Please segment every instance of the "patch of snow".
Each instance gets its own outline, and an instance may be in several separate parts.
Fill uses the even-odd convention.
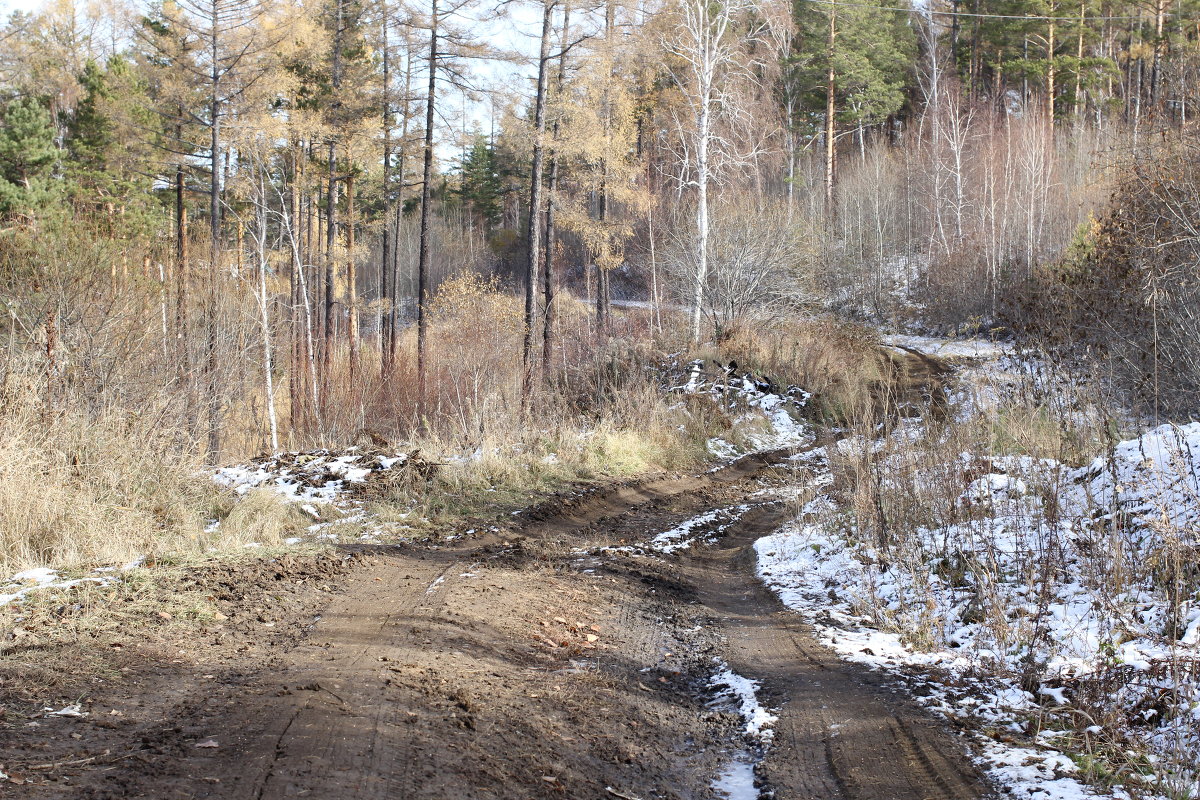
[[[44,712],[45,716],[52,717],[84,718],[89,716],[88,712],[84,712],[79,704],[72,704],[55,711],[49,707],[44,708]]]
[[[55,570],[47,568],[35,568],[13,574],[12,582],[19,583],[41,585],[52,583],[58,579],[58,574]]]
[[[898,349],[909,349],[927,355],[945,358],[970,358],[975,359],[994,358],[1012,353],[1012,347],[1006,344],[980,339],[951,339],[906,335],[883,335],[880,340],[886,345]]]
[[[112,575],[102,575],[98,577],[86,577],[74,579],[62,579],[57,571],[47,568],[36,568],[17,573],[8,581],[0,583],[0,607],[19,601],[34,592],[47,589],[64,589],[88,583],[104,585],[116,582],[118,578]]]
[[[737,674],[723,664],[722,668],[709,680],[709,687],[718,689],[714,702],[732,701],[744,723],[744,733],[749,737],[763,743],[769,743],[775,734],[770,727],[778,721],[778,717],[761,704],[758,698],[759,682]]]
[[[958,522],[906,530],[902,543],[881,547],[854,533],[853,519],[841,516],[831,496],[817,497],[793,523],[756,542],[759,574],[788,606],[807,616],[821,640],[844,658],[903,675],[918,670],[930,684],[920,700],[937,714],[1032,736],[1031,720],[1063,711],[1067,726],[1079,682],[1109,681],[1112,706],[1140,717],[1116,730],[1102,728],[1106,736],[1121,736],[1154,759],[1177,759],[1169,770],[1176,794],[1200,793],[1195,762],[1179,762],[1180,754],[1200,753],[1200,595],[1193,587],[1173,596],[1148,567],[1176,552],[1194,552],[1200,541],[1200,423],[1156,427],[1138,438],[1116,444],[1108,453],[1080,469],[1046,459],[1011,457],[983,459],[965,453],[957,467],[965,477]],[[991,775],[1021,797],[1071,798],[1096,796],[1079,782],[1072,762],[1053,743],[1055,737],[1041,736],[1036,750],[980,738],[981,757]],[[1096,556],[1119,561],[1126,583],[1114,588],[1097,566]],[[1026,673],[1036,663],[1040,680],[1036,696],[1014,687],[1015,676]],[[847,453],[879,444],[846,439],[838,444]],[[886,484],[890,472],[886,460],[880,469]]]
[[[686,382],[669,387],[669,391],[690,394],[705,394],[720,402],[724,408],[736,414],[733,425],[753,452],[799,446],[812,440],[812,433],[807,424],[797,418],[796,413],[808,404],[811,394],[796,386],[780,387],[768,380],[746,373],[741,373],[731,366],[715,365],[706,374],[704,361],[693,361],[686,365]],[[722,437],[708,439],[707,448],[710,454],[719,459],[730,459],[745,454]]]
[[[710,531],[704,538],[710,542],[716,535],[725,530],[750,509],[746,504],[727,508],[711,510],[682,523],[675,528],[656,535],[647,545],[649,549],[669,555],[691,547],[700,537],[695,531],[705,529],[717,522],[723,520],[723,524]]]

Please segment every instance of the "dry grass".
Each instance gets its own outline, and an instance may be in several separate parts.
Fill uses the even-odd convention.
[[[48,412],[33,383],[25,383],[23,392],[9,391],[0,412],[0,573],[37,566],[72,567],[120,563],[163,553],[197,553],[213,548],[237,546],[250,541],[273,543],[295,528],[295,514],[273,495],[256,495],[237,503],[202,473],[202,465],[174,440],[147,431],[136,414],[105,413],[93,418],[74,411]],[[211,529],[214,519],[223,523]]]
[[[741,328],[731,331],[713,357],[737,360],[740,368],[769,376],[784,384],[798,385],[813,393],[812,414],[819,419],[841,425],[878,414],[895,379],[895,368],[879,346],[878,335],[873,329],[833,318],[801,321],[780,321],[753,329]]]

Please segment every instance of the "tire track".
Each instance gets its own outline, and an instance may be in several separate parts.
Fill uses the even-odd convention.
[[[820,800],[970,800],[983,796],[988,789],[955,735],[931,722],[922,710],[883,686],[879,674],[842,662],[813,639],[799,616],[791,612],[756,578],[753,543],[787,521],[787,510],[778,505],[761,507],[743,517],[717,546],[691,552],[680,567],[728,641],[727,661],[736,672],[759,681],[771,702],[780,707],[775,742],[758,770],[775,797]]]

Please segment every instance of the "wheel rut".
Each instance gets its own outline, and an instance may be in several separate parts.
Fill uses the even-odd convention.
[[[727,659],[734,671],[760,682],[769,701],[779,707],[774,744],[759,767],[760,777],[776,798],[871,800],[964,800],[983,796],[988,789],[966,755],[961,742],[887,685],[877,673],[843,662],[816,642],[799,616],[790,611],[756,578],[753,543],[788,521],[788,512],[781,504],[763,505],[743,517],[717,546],[695,550],[682,564],[683,575],[698,588],[699,598],[727,639]]]
[[[787,519],[784,505],[753,497],[788,453],[752,456],[706,475],[662,478],[571,498],[525,512],[520,530],[440,547],[369,548],[305,639],[269,660],[246,665],[240,680],[185,684],[160,718],[138,720],[120,733],[95,731],[83,737],[79,747],[137,756],[72,773],[69,792],[45,785],[28,797],[281,799],[286,798],[680,798],[715,798],[712,779],[725,764],[741,723],[706,708],[706,684],[717,658],[762,685],[767,703],[779,709],[775,740],[757,771],[772,798],[967,800],[985,789],[953,736],[885,687],[878,675],[838,662],[756,578],[752,543]],[[735,503],[753,505],[714,542],[668,558],[582,555],[583,546],[645,540],[709,509]]]

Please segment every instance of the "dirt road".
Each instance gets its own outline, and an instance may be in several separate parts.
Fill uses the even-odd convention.
[[[26,782],[0,789],[13,796],[103,798],[603,798],[714,798],[713,779],[744,750],[741,720],[727,708],[713,705],[709,681],[721,662],[762,684],[763,700],[778,713],[773,743],[755,770],[761,797],[881,800],[979,798],[985,789],[953,734],[933,724],[868,671],[836,661],[755,577],[752,542],[785,519],[786,509],[760,492],[799,479],[782,454],[746,459],[715,473],[610,489],[550,503],[526,513],[511,531],[442,545],[361,550],[317,618],[303,601],[292,611],[250,619],[239,630],[243,647],[215,646],[209,661],[200,647],[178,666],[105,683],[88,700],[89,717],[44,719],[38,727],[6,730],[2,763]],[[708,509],[750,506],[710,542],[663,556],[623,546],[647,540]],[[260,638],[280,628],[293,633],[266,646]]]

